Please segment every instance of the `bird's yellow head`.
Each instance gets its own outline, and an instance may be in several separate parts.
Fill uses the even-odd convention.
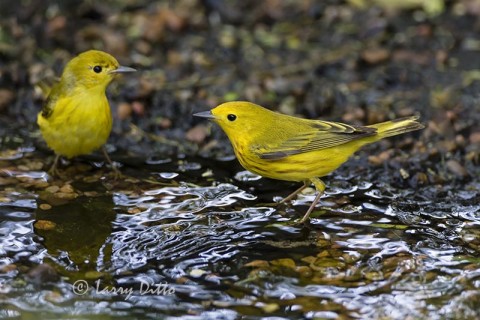
[[[71,60],[66,66],[62,75],[61,81],[65,82],[67,86],[88,89],[94,88],[105,89],[107,86],[113,79],[116,74],[126,72],[132,72],[137,71],[132,68],[121,66],[115,58],[109,54],[98,50],[90,50],[80,54]]]
[[[194,114],[194,116],[206,118],[210,119],[217,123],[222,128],[229,138],[233,141],[237,139],[245,139],[248,137],[252,137],[260,133],[261,130],[267,126],[261,124],[270,123],[274,119],[276,114],[274,112],[252,103],[243,101],[233,101],[221,104],[210,111],[202,112]]]

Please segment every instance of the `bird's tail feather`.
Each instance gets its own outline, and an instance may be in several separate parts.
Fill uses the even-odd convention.
[[[410,116],[412,117],[407,117],[370,125],[368,127],[377,129],[377,137],[381,139],[384,138],[397,135],[408,132],[418,130],[424,128],[424,125],[418,122],[418,116]]]

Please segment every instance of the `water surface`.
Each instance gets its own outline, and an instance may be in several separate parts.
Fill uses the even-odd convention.
[[[303,215],[315,194],[309,189],[290,204],[275,203],[296,188],[296,184],[263,179],[242,170],[234,160],[211,160],[200,158],[165,159],[122,169],[126,177],[116,182],[106,168],[95,168],[87,163],[74,162],[65,170],[67,178],[52,180],[37,164],[42,158],[31,149],[20,155],[4,160],[0,181],[4,188],[0,195],[0,318],[32,317],[55,318],[95,318],[114,317],[137,318],[182,317],[186,319],[235,319],[243,316],[253,319],[262,317],[344,319],[352,318],[391,319],[418,318],[475,318],[479,306],[480,268],[478,262],[480,207],[479,182],[447,186],[429,185],[413,187],[391,178],[391,168],[374,166],[361,174],[352,173],[356,160],[326,179],[328,188],[310,222],[304,226],[293,223]]]

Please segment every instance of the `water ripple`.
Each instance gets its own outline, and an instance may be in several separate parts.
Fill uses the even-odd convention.
[[[129,214],[119,213],[114,224],[114,231],[108,241],[112,246],[112,263],[111,268],[117,272],[128,269],[137,269],[153,261],[170,264],[177,261],[177,267],[185,270],[189,268],[201,268],[206,263],[215,263],[219,260],[226,259],[237,254],[242,242],[256,240],[259,236],[253,230],[268,222],[268,215],[272,213],[273,209],[267,208],[245,209],[238,211],[210,211],[207,215],[198,213],[207,208],[220,208],[232,205],[240,200],[252,200],[256,198],[230,184],[221,184],[213,187],[202,187],[187,185],[155,189],[146,191],[142,197],[128,196],[120,194],[115,195],[114,200],[120,212],[133,206],[145,209],[137,214]]]
[[[169,217],[174,218],[179,217],[188,219],[192,218],[191,214],[198,212],[210,207],[223,207],[231,205],[235,203],[239,200],[255,200],[254,196],[247,193],[230,184],[221,184],[216,186],[206,187],[201,187],[185,185],[180,187],[167,187],[145,191],[143,197],[133,196],[127,196],[123,194],[115,194],[114,199],[115,203],[120,207],[136,206],[146,210],[137,216],[141,218],[144,217],[151,221],[157,220],[163,217]]]

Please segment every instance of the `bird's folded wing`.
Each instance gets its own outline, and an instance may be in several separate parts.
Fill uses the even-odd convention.
[[[283,141],[278,146],[268,146],[268,150],[265,146],[252,146],[252,151],[258,156],[263,159],[276,160],[284,158],[288,156],[298,154],[320,150],[333,147],[353,141],[363,137],[375,135],[377,129],[366,127],[357,127],[335,122],[321,121],[312,121],[311,125],[311,129],[304,132],[300,132],[292,137]]]
[[[56,84],[52,86],[48,96],[44,103],[43,104],[41,114],[44,118],[49,118],[53,112],[54,109],[57,101],[60,95],[61,89],[60,90],[60,85],[61,84],[57,83]]]
[[[59,78],[55,76],[45,76],[35,83],[34,82],[34,87],[39,90],[44,98],[47,99],[53,87],[60,82]]]

